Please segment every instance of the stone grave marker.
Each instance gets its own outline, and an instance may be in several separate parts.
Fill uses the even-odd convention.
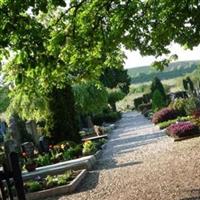
[[[45,136],[41,136],[39,139],[39,148],[41,152],[48,153],[49,151],[49,147],[50,141],[49,137]]]
[[[34,155],[34,144],[31,142],[26,142],[21,145],[22,149],[22,151],[26,153],[27,157],[33,157]]]
[[[14,116],[11,116],[9,123],[9,129],[11,132],[12,137],[17,143],[19,147],[21,142],[21,137],[18,126],[17,127],[17,123],[16,120]]]
[[[18,148],[18,146],[15,140],[8,140],[4,142],[4,146],[6,159],[7,163],[6,164],[10,171],[12,171],[12,168],[10,158],[10,154],[14,152],[15,153],[17,152]]]
[[[37,136],[38,138],[37,130],[37,126],[35,121],[31,120],[30,120],[26,122],[26,129],[29,135],[30,134],[31,135],[33,140],[35,144],[38,144],[38,140]]]

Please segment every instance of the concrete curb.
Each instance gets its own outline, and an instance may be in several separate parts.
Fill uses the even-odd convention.
[[[67,185],[60,186],[45,190],[31,193],[27,193],[26,196],[27,199],[30,200],[42,199],[44,198],[56,196],[73,192],[77,187],[86,175],[88,170],[84,169],[77,175],[75,179],[74,179]]]

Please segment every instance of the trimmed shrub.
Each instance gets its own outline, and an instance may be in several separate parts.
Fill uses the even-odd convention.
[[[153,93],[157,90],[159,90],[159,91],[166,101],[166,95],[165,90],[162,84],[162,83],[159,78],[155,77],[152,82],[151,87],[151,93],[153,97]]]
[[[179,117],[175,119],[162,122],[158,124],[159,128],[162,129],[169,127],[170,125],[176,123],[177,121],[182,122],[190,120],[191,117],[187,116],[188,117]]]
[[[157,89],[153,92],[152,99],[152,110],[155,111],[159,110],[164,107],[166,106],[166,99],[164,95],[163,97],[163,94]]]
[[[154,114],[152,120],[152,122],[155,124],[159,124],[157,123],[163,122],[168,120],[177,118],[178,117],[178,113],[174,110],[169,108],[164,108],[159,111],[155,113]]]
[[[174,137],[180,137],[191,136],[199,133],[199,129],[198,126],[197,126],[190,122],[178,122],[180,123],[173,124],[167,128],[167,134]]]
[[[151,102],[151,94],[149,93],[145,93],[147,94],[143,94],[143,102],[146,104]]]
[[[179,98],[180,99],[176,99],[170,103],[168,107],[172,109],[177,111],[177,113],[178,111],[180,116],[184,116],[186,115],[185,106],[187,102],[187,99]]]
[[[140,109],[138,110],[142,112],[146,112],[146,111],[151,109],[152,106],[151,103],[145,103],[147,104],[143,104],[139,105],[138,109]]]
[[[160,129],[163,129],[168,127],[172,124],[176,123],[177,119],[172,119],[174,120],[170,120],[159,123],[158,125]]]
[[[139,98],[135,98],[134,101],[134,105],[137,110],[139,106],[139,105],[143,104],[143,97],[137,97]]]
[[[185,110],[187,115],[191,115],[197,110],[200,108],[200,103],[199,99],[195,97],[190,97],[192,98],[188,98],[186,101],[185,106]]]
[[[121,118],[121,113],[119,112],[110,112],[106,113],[103,113],[96,115],[92,118],[93,123],[97,125],[101,125],[105,122],[107,123],[111,123],[115,122]]]

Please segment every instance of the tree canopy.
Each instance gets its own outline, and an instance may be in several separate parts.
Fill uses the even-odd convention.
[[[127,70],[126,70],[122,68],[105,68],[107,69],[103,70],[103,74],[101,75],[100,80],[103,84],[106,87],[111,88],[115,88],[117,87],[120,88],[126,95],[129,91],[129,87],[131,79],[130,78],[128,75]]]
[[[94,82],[87,82],[89,83],[79,84],[75,84],[73,87],[74,94],[75,98],[75,105],[78,112],[83,115],[87,115],[96,114],[102,112],[104,108],[107,108],[108,100],[108,95],[106,90],[105,87],[98,85]]]
[[[37,93],[46,94],[54,88],[63,88],[66,84],[99,78],[104,68],[115,66],[122,66],[124,57],[122,47],[132,50],[139,50],[142,55],[152,55],[159,56],[169,52],[168,45],[172,42],[178,43],[186,47],[191,49],[200,43],[200,23],[199,19],[200,15],[199,9],[200,5],[199,1],[189,0],[183,0],[179,1],[175,0],[119,0],[115,1],[99,0],[72,0],[68,1],[60,0],[30,0],[26,1],[20,0],[1,0],[0,5],[0,57],[3,63],[6,59],[6,64],[2,67],[5,82],[10,85],[14,97],[19,91],[23,94],[30,96]],[[162,70],[163,65],[159,62],[155,62],[156,66]],[[163,60],[162,64],[168,65],[169,60]]]

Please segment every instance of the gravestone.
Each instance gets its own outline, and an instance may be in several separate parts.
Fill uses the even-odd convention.
[[[49,151],[49,147],[50,141],[49,137],[43,136],[42,135],[39,139],[39,148],[42,153],[45,152],[43,153],[48,153]]]
[[[12,138],[15,140],[16,140],[18,146],[20,146],[21,141],[21,137],[20,132],[18,127],[17,122],[14,116],[11,116],[10,120],[9,121],[9,129],[11,133]]]
[[[7,161],[4,166],[4,171],[5,177],[8,187],[9,195],[11,200],[13,199],[13,197],[11,189],[11,185],[9,181],[10,178],[13,178],[14,184],[16,191],[16,195],[18,200],[26,200],[23,184],[23,181],[20,167],[19,162],[18,153],[18,147],[16,141],[12,140],[9,140],[4,143],[4,147],[6,156],[6,161]]]
[[[6,166],[8,167],[9,171],[12,171],[12,168],[10,158],[10,154],[14,152],[15,153],[17,152],[18,148],[18,146],[15,140],[8,140],[4,142],[4,145],[6,160],[7,161]]]
[[[34,155],[34,144],[31,142],[26,142],[21,145],[22,149],[22,151],[26,153],[27,157],[33,157]]]
[[[30,134],[33,140],[36,145],[38,144],[38,140],[37,127],[36,122],[32,120],[30,120],[26,122],[26,129],[28,133],[29,134]]]

